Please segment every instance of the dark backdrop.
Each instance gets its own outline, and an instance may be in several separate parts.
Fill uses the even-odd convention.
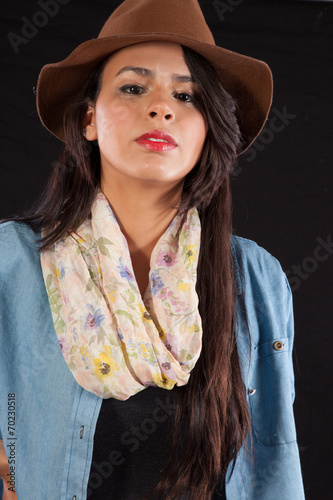
[[[333,462],[332,360],[332,272],[333,268],[332,223],[332,129],[331,125],[333,78],[333,4],[329,2],[252,0],[200,0],[202,9],[219,45],[266,61],[272,68],[275,84],[273,107],[264,131],[251,149],[240,158],[233,183],[235,233],[254,240],[279,259],[290,280],[294,294],[296,333],[294,357],[296,381],[295,414],[307,500],[327,499],[331,494]],[[58,12],[52,15],[40,16],[42,0],[1,0],[2,65],[1,80],[1,111],[0,218],[21,210],[37,197],[45,183],[54,161],[61,149],[61,143],[41,126],[37,115],[33,90],[43,64],[64,59],[79,43],[96,36],[107,17],[121,1],[103,0],[57,0]],[[25,42],[17,38],[25,28]],[[26,28],[30,20],[40,25]]]

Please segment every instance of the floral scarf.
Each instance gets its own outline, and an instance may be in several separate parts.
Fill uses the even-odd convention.
[[[176,236],[181,217],[178,213],[153,249],[150,262],[149,284],[142,299],[134,274],[127,242],[104,194],[99,189],[93,202],[90,217],[74,232],[70,233],[48,250],[41,253],[41,264],[55,329],[64,358],[76,381],[84,388],[103,398],[113,398],[124,400],[149,386],[156,386],[168,389],[186,384],[201,351],[202,327],[198,307],[198,297],[195,290],[201,231],[199,215],[196,208],[191,209],[178,238]]]

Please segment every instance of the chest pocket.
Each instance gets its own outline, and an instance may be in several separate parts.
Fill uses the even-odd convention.
[[[292,365],[289,349],[289,340],[286,336],[285,338],[278,338],[268,342],[258,345],[255,350],[255,355],[253,375],[251,379],[251,386],[248,391],[248,399],[255,437],[260,444],[267,445],[275,445],[288,443],[296,440],[296,435],[293,411],[293,397],[294,391]]]

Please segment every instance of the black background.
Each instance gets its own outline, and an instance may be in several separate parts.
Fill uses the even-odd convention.
[[[332,219],[333,215],[332,132],[333,50],[333,6],[331,2],[252,0],[218,2],[228,6],[224,13],[218,12],[213,0],[201,0],[200,4],[218,45],[264,60],[270,65],[274,78],[274,96],[272,110],[264,133],[256,142],[256,148],[240,157],[233,183],[234,207],[234,225],[236,234],[252,239],[278,258],[293,287],[296,330],[294,360],[296,383],[295,413],[305,487],[307,500],[327,499],[332,493],[333,452],[332,367],[332,291],[333,249],[325,249],[322,242],[329,242],[333,237]],[[9,31],[21,36],[25,18],[31,21],[36,13],[42,10],[37,0],[1,0],[2,59],[1,64],[1,110],[0,217],[5,217],[22,209],[38,196],[62,147],[61,143],[41,126],[36,110],[34,88],[42,65],[63,59],[80,43],[97,35],[107,17],[122,2],[109,0],[88,1],[70,0],[59,7],[59,12],[48,20],[26,44],[19,44],[16,53],[8,38]],[[270,119],[280,113],[288,117],[278,133],[270,129]],[[318,244],[323,260],[316,259]]]

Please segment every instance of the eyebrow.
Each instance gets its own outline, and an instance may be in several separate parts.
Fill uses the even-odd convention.
[[[118,76],[123,73],[129,71],[131,71],[141,76],[149,77],[151,78],[155,78],[155,73],[151,70],[146,68],[129,66],[126,66],[121,69],[120,69],[116,75],[117,76]],[[187,83],[195,83],[194,79],[189,75],[172,74],[172,81],[174,82]]]

